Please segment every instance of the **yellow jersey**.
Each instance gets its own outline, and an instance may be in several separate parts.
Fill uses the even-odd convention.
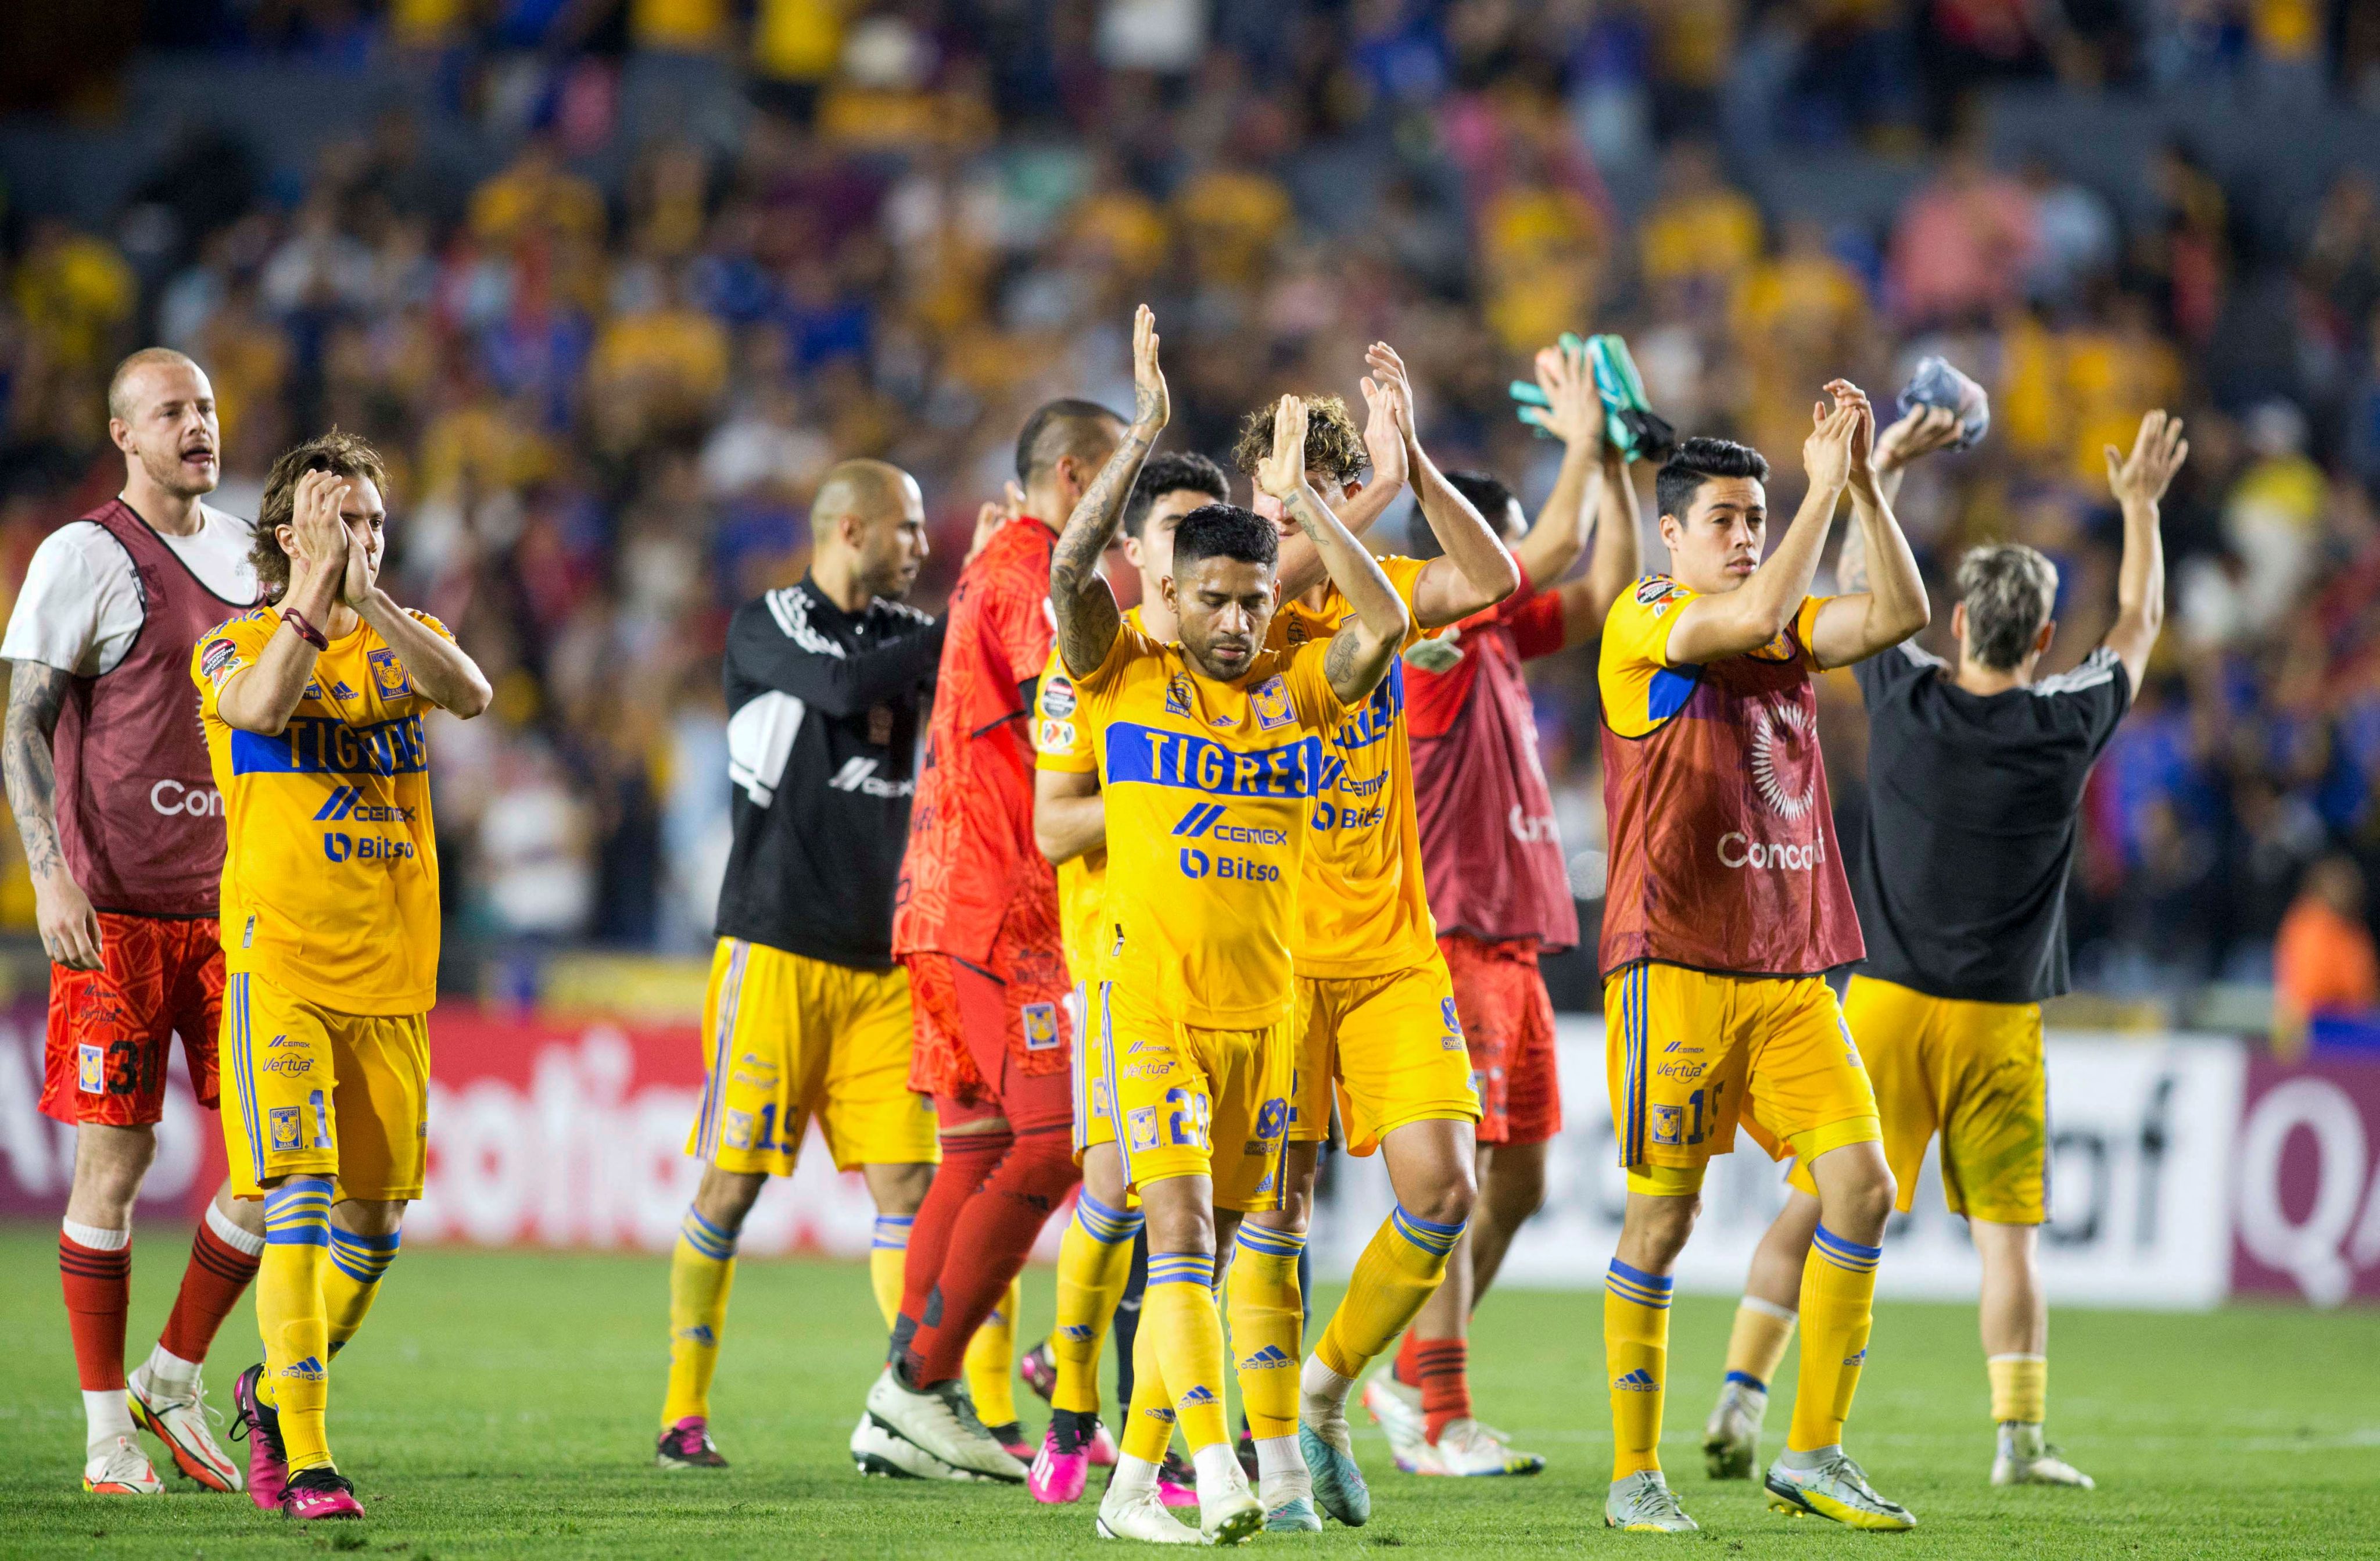
[[[227,973],[251,972],[334,1012],[370,1016],[419,1015],[433,1006],[441,933],[437,862],[422,713],[434,705],[413,689],[407,668],[378,633],[363,623],[323,651],[285,731],[275,738],[233,729],[218,713],[219,691],[234,674],[253,665],[280,625],[278,612],[265,605],[233,619],[200,637],[190,664],[214,781],[225,803],[226,843],[220,915]],[[449,629],[418,612],[414,616],[451,640]]]
[[[1095,774],[1098,766],[1089,726],[1081,717],[1080,697],[1054,644],[1038,687],[1033,731],[1037,769],[1057,773]],[[1070,974],[1079,984],[1099,981],[1098,957],[1099,924],[1103,916],[1107,859],[1104,845],[1056,866],[1062,945]],[[1143,627],[1138,604],[1123,614],[1122,625],[1137,632]]]
[[[1124,626],[1099,668],[1074,678],[1079,721],[1089,727],[1103,794],[1108,846],[1101,980],[1114,982],[1177,1022],[1204,1029],[1255,1029],[1285,1019],[1295,1001],[1291,953],[1307,832],[1304,825],[1325,768],[1325,737],[1347,713],[1322,671],[1329,642],[1313,642],[1293,652],[1261,651],[1240,680],[1225,684],[1195,672],[1180,649]]]
[[[1308,821],[1314,846],[1305,854],[1296,962],[1301,976],[1347,978],[1395,973],[1436,957],[1435,925],[1426,898],[1408,736],[1402,654],[1369,698],[1327,737],[1324,768]],[[1331,586],[1320,611],[1295,601],[1282,603],[1268,632],[1267,648],[1285,652],[1330,640],[1350,613],[1343,596]],[[1413,603],[1426,561],[1390,555],[1377,560],[1414,619],[1402,649],[1424,636]]]

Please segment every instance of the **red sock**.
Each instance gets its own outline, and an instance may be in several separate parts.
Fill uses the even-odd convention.
[[[1020,1271],[1044,1224],[1079,1177],[1067,1129],[1056,1128],[1021,1135],[961,1213],[938,1286],[911,1344],[911,1380],[923,1387],[959,1377],[969,1341]]]
[[[1421,1389],[1427,1440],[1434,1445],[1447,1424],[1473,1414],[1467,1381],[1467,1341],[1460,1338],[1419,1339],[1409,1332],[1398,1359],[1396,1372],[1399,1379]]]
[[[88,1247],[61,1232],[58,1259],[80,1386],[83,1391],[122,1390],[126,1385],[125,1353],[130,1265],[130,1245],[111,1250]]]
[[[964,1208],[1007,1152],[1014,1140],[1008,1132],[997,1131],[941,1136],[942,1160],[913,1221],[904,1270],[904,1295],[892,1341],[896,1352],[904,1352],[924,1313],[941,1270],[953,1231]]]
[[[261,1263],[261,1237],[252,1238],[260,1250],[254,1255],[230,1244],[215,1228],[214,1222],[222,1217],[212,1206],[199,1226],[177,1296],[159,1341],[168,1352],[187,1361],[203,1361],[212,1340],[255,1275]]]

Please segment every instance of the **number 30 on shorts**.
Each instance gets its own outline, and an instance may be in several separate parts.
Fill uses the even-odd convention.
[[[1209,1151],[1211,1104],[1206,1093],[1177,1086],[1166,1091],[1161,1138],[1157,1106],[1144,1106],[1132,1109],[1127,1123],[1131,1151],[1137,1152],[1151,1151],[1162,1146]]]

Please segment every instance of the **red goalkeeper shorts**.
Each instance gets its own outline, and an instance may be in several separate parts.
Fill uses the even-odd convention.
[[[1486,942],[1458,933],[1439,938],[1471,1057],[1474,1088],[1483,1106],[1476,1139],[1481,1145],[1540,1143],[1558,1136],[1561,1124],[1553,1008],[1539,969],[1534,941]]]
[[[161,1118],[171,1038],[179,1033],[190,1079],[200,1104],[212,1110],[218,1104],[217,1048],[225,974],[216,919],[171,919],[99,912],[103,967],[94,971],[52,965],[41,1111],[57,1121],[124,1127],[154,1124]]]

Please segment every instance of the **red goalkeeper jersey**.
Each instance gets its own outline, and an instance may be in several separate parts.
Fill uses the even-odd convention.
[[[1004,525],[963,571],[950,601],[925,758],[919,774],[906,851],[896,887],[892,953],[942,953],[988,968],[1004,920],[1010,923],[1010,945],[1062,958],[1054,874],[1035,846],[1032,824],[1034,754],[1023,688],[1039,677],[1054,640],[1054,620],[1048,599],[1054,533],[1040,521],[1025,517]]]

